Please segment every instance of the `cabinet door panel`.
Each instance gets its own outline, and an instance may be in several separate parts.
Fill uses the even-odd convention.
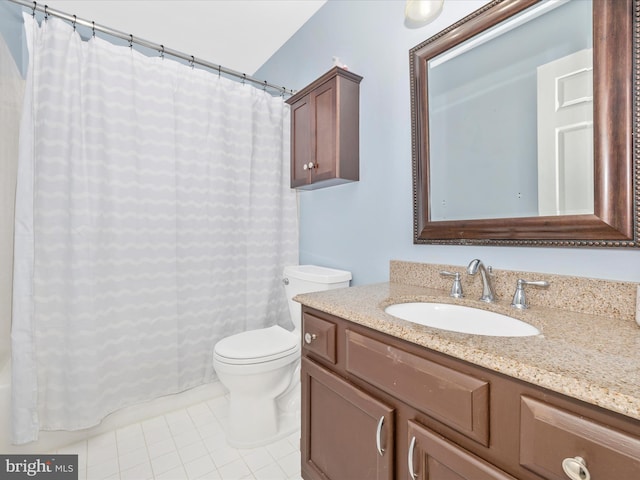
[[[334,480],[364,479],[371,480],[390,480],[393,476],[393,452],[394,410],[385,404],[308,359],[302,358],[302,436],[301,443],[302,465],[302,475],[305,480],[325,479]],[[378,442],[383,454],[378,452]],[[382,417],[382,427],[378,428]]]
[[[407,461],[412,464],[416,480],[516,480],[514,477],[498,469],[487,462],[442,437],[416,422],[409,420],[408,441],[411,442],[415,437],[415,446]]]
[[[314,161],[316,165],[312,171],[312,180],[313,182],[335,178],[336,174],[337,148],[336,150],[337,132],[336,124],[337,120],[336,80],[335,78],[320,86],[313,95],[314,109],[315,114],[314,118],[315,130],[316,134],[314,139],[315,157]]]
[[[292,127],[291,138],[292,143],[291,148],[292,155],[291,162],[291,187],[297,187],[309,183],[310,175],[308,168],[303,168],[310,162],[315,160],[312,156],[311,113],[310,96],[305,96],[291,106],[291,123]]]
[[[563,471],[562,462],[565,458],[583,457],[592,479],[640,479],[640,438],[613,429],[576,414],[529,397],[521,397],[520,464],[549,480],[566,480],[567,476]]]

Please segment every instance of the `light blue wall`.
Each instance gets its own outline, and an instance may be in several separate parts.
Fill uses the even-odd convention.
[[[353,272],[355,285],[388,280],[388,264],[391,259],[462,265],[477,257],[499,269],[521,270],[640,282],[640,249],[591,249],[414,245],[412,227],[411,135],[408,50],[486,3],[482,0],[446,0],[443,13],[434,23],[419,29],[407,29],[403,22],[404,1],[329,0],[254,76],[299,90],[332,67],[332,57],[337,56],[354,72],[364,77],[360,87],[360,182],[300,193],[300,262],[344,268]]]

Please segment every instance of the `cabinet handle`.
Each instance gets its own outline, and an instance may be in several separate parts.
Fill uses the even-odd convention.
[[[381,416],[378,423],[377,427],[376,438],[376,447],[378,452],[380,456],[383,456],[384,452],[384,450],[381,446],[381,433],[384,421],[384,416]]]
[[[590,473],[587,468],[585,460],[581,457],[578,456],[573,458],[565,458],[562,462],[562,467],[566,475],[572,480],[590,480]]]
[[[316,334],[312,334],[307,332],[304,336],[305,343],[309,344],[313,343],[311,342],[317,338],[317,336]]]
[[[414,450],[416,441],[416,437],[414,436],[411,441],[408,454],[408,465],[410,477],[412,479],[416,479],[417,475],[414,471],[413,465],[414,455]]]

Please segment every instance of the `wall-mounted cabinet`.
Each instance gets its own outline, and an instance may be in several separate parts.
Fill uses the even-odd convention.
[[[335,67],[286,101],[291,107],[291,188],[315,189],[359,180],[359,83],[363,78],[340,67]]]

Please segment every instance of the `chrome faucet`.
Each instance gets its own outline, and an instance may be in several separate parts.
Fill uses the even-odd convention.
[[[483,284],[483,291],[480,300],[485,302],[490,303],[494,302],[495,297],[495,293],[492,282],[490,277],[491,273],[491,267],[488,267],[488,272],[480,259],[473,259],[469,264],[467,268],[467,273],[470,275],[475,275],[479,270],[480,272]]]
[[[524,286],[529,285],[545,288],[549,287],[549,282],[545,281],[529,281],[522,279],[518,279],[517,284],[516,290],[514,294],[511,306],[518,309],[525,309],[529,308],[525,293]]]
[[[442,271],[440,273],[441,276],[453,277],[454,279],[450,292],[450,296],[454,298],[463,298],[464,296],[461,283],[461,278],[460,273],[456,272]]]

